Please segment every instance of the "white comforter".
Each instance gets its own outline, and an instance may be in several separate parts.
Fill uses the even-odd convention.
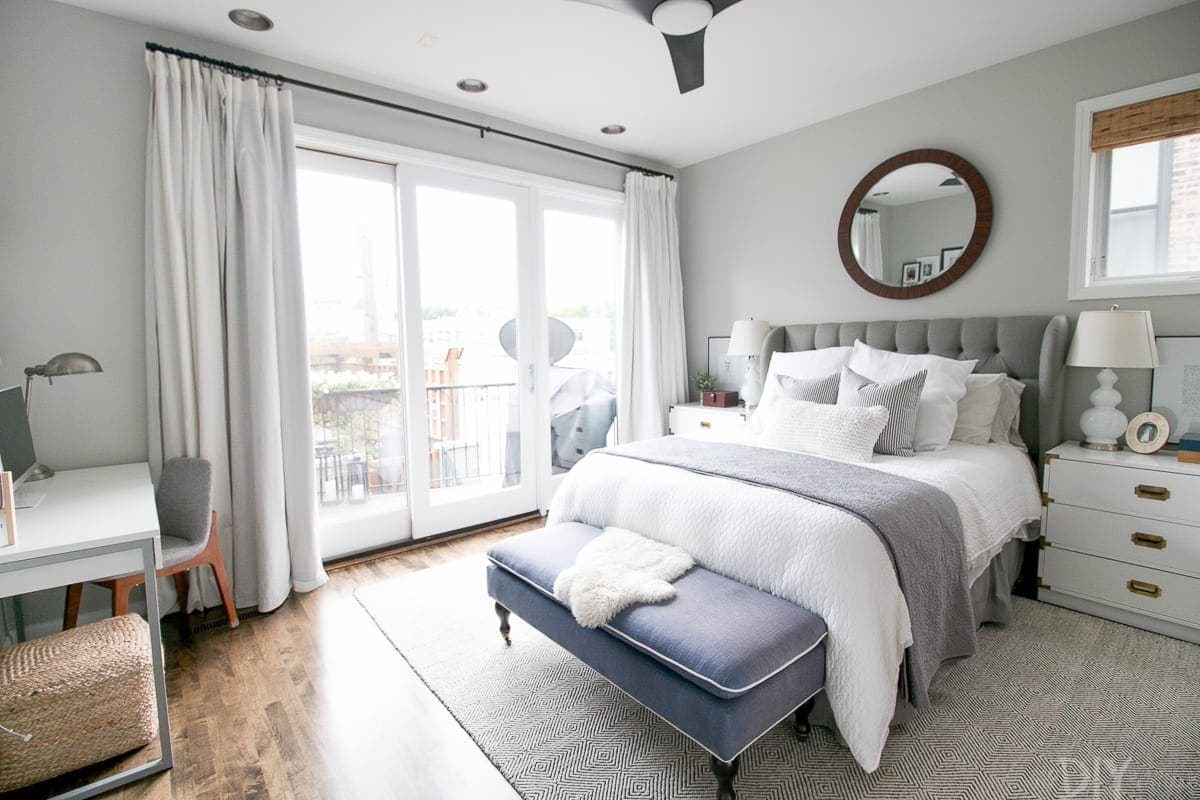
[[[802,605],[820,615],[828,626],[826,691],[841,734],[860,765],[869,772],[876,770],[896,703],[898,670],[905,650],[912,642],[908,610],[885,548],[870,526],[848,513],[775,490],[595,452],[573,467],[553,499],[548,522],[578,521],[598,527],[619,526],[684,549],[701,566]],[[1040,499],[1032,466],[1026,454],[1006,444],[970,445],[952,442],[948,449],[907,458],[877,456],[868,466],[937,485],[954,500],[964,524],[964,571],[972,580],[1008,540],[1021,533],[1021,525],[1040,516]]]

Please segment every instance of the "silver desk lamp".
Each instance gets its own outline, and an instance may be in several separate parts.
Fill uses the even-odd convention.
[[[26,381],[25,392],[25,411],[28,419],[30,411],[31,388],[34,377],[46,377],[52,386],[54,377],[76,374],[103,372],[100,363],[92,356],[76,352],[69,352],[56,355],[43,364],[24,368]],[[54,476],[54,470],[38,462],[26,477],[26,482],[45,479]]]

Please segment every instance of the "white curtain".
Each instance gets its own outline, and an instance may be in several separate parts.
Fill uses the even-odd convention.
[[[626,258],[620,320],[620,336],[617,370],[617,441],[626,442],[665,435],[667,431],[667,411],[671,404],[686,402],[688,390],[677,211],[677,184],[668,178],[632,172],[625,179],[625,218]]]
[[[183,455],[204,457],[213,464],[214,506],[219,518],[222,551],[230,571],[236,605],[276,609],[292,591],[312,591],[327,580],[319,554],[312,441],[313,436],[297,214],[291,92],[218,72],[191,60],[147,52],[151,84],[146,196],[146,317],[150,458],[156,478],[164,460]],[[190,608],[219,604],[210,570],[192,570]],[[159,583],[165,606],[173,592],[168,581]]]
[[[877,212],[867,213],[857,212],[852,223],[851,236],[852,249],[859,264],[867,275],[880,282],[884,282],[882,249],[879,216]]]

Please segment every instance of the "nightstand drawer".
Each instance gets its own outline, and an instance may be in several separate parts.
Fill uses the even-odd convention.
[[[1192,626],[1200,626],[1200,579],[1055,548],[1048,548],[1042,552],[1041,581],[1047,588],[1148,614]]]
[[[1099,509],[1141,517],[1176,520],[1187,523],[1200,520],[1200,476],[1161,471],[1061,459],[1051,462],[1046,490],[1055,503]]]
[[[1070,506],[1056,501],[1047,507],[1045,538],[1049,545],[1200,577],[1200,528],[1180,524]]]
[[[669,424],[670,432],[675,435],[713,437],[735,437],[746,425],[745,412],[738,408],[725,408],[707,407],[691,404],[674,406],[669,411]]]

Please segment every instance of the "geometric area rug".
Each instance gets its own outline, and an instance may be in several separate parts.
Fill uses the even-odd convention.
[[[983,628],[978,655],[942,667],[930,688],[932,704],[904,727],[892,728],[878,771],[866,775],[828,729],[816,728],[806,743],[798,741],[785,721],[745,751],[736,785],[741,800],[819,798],[1009,800],[1013,799],[1152,800],[1200,798],[1200,646],[1030,600],[1015,598],[1013,623]],[[484,584],[485,560],[477,557],[359,588],[356,598],[395,647],[523,798],[530,800],[712,799],[716,791],[704,751],[513,614],[511,647],[504,647]]]

